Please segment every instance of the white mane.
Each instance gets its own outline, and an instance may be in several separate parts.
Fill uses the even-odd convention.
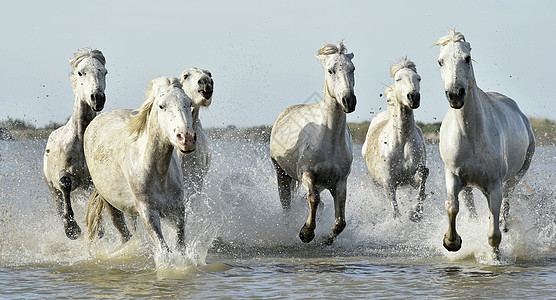
[[[392,66],[390,68],[390,73],[391,77],[394,77],[396,73],[400,70],[404,68],[408,68],[414,71],[415,72],[417,72],[415,63],[405,57],[401,59],[400,60],[400,61],[396,63],[392,64]]]
[[[318,51],[318,55],[326,55],[339,54],[343,54],[347,53],[347,49],[343,43],[343,41],[339,41],[337,45],[331,44],[327,44],[320,49]]]
[[[433,46],[439,45],[444,46],[449,43],[462,42],[466,42],[465,38],[463,34],[452,29],[448,29],[448,35],[444,36],[437,40],[437,41]]]

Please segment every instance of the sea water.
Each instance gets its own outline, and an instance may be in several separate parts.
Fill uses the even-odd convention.
[[[471,219],[464,204],[458,216],[458,231],[463,241],[462,249],[452,254],[442,247],[442,238],[448,227],[444,203],[446,196],[443,167],[437,145],[427,145],[429,175],[423,221],[416,223],[409,221],[409,210],[417,199],[417,192],[407,188],[397,193],[402,217],[394,221],[391,209],[381,190],[370,184],[359,145],[354,145],[354,159],[348,183],[346,210],[347,227],[329,247],[322,243],[331,230],[334,220],[333,200],[327,191],[323,192],[317,215],[316,239],[306,245],[297,236],[308,215],[307,202],[302,188],[293,196],[291,212],[284,214],[279,201],[274,170],[270,161],[268,143],[212,141],[212,164],[202,193],[191,197],[187,203],[186,224],[187,251],[182,255],[174,251],[161,259],[139,221],[137,231],[130,241],[122,245],[118,234],[105,214],[103,239],[89,241],[84,234],[73,242],[65,236],[61,220],[55,213],[52,199],[42,175],[42,155],[46,141],[0,141],[0,298],[272,298],[279,299],[302,298],[400,298],[415,297],[438,298],[554,298],[556,293],[556,147],[538,147],[529,171],[512,195],[509,232],[503,234],[500,260],[495,260],[487,241],[488,223],[488,207],[484,196],[478,191],[474,192],[479,218]],[[85,214],[91,190],[72,192],[72,201],[77,221],[85,234]],[[171,248],[175,249],[176,233],[171,223],[162,221],[163,233]]]

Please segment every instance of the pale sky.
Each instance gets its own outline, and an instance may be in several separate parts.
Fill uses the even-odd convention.
[[[158,76],[178,76],[183,70],[194,66],[212,71],[215,87],[212,105],[200,113],[204,127],[271,125],[279,113],[288,106],[305,102],[313,93],[322,91],[324,74],[315,54],[326,42],[334,43],[342,39],[350,52],[354,53],[357,104],[356,111],[347,117],[350,122],[368,121],[385,106],[385,99],[378,96],[393,82],[389,75],[389,66],[404,56],[414,61],[421,76],[421,107],[416,110],[416,119],[425,122],[441,121],[449,107],[445,97],[437,61],[439,48],[431,45],[451,27],[461,32],[471,44],[475,75],[479,87],[486,91],[497,91],[515,99],[527,116],[556,119],[552,87],[556,87],[556,61],[554,52],[556,41],[556,1],[257,1],[18,1],[2,0],[0,4],[1,53],[0,58],[0,121],[9,118],[23,118],[41,127],[50,121],[64,122],[71,115],[74,98],[68,76],[71,70],[68,60],[78,48],[87,47],[101,49],[107,60],[107,100],[104,111],[122,108],[138,108],[143,101],[146,84]]]

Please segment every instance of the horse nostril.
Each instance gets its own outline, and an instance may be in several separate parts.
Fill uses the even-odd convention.
[[[460,97],[464,95],[465,95],[465,90],[464,88],[460,88],[458,91],[458,96],[460,96]]]
[[[194,142],[198,141],[197,140],[197,136],[196,133],[194,133],[193,138]]]

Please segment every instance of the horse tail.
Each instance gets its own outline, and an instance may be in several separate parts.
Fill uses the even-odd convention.
[[[89,240],[93,240],[99,233],[99,228],[102,228],[102,214],[105,204],[105,200],[95,187],[92,195],[91,195],[86,215],[86,222],[88,230],[88,234]]]

